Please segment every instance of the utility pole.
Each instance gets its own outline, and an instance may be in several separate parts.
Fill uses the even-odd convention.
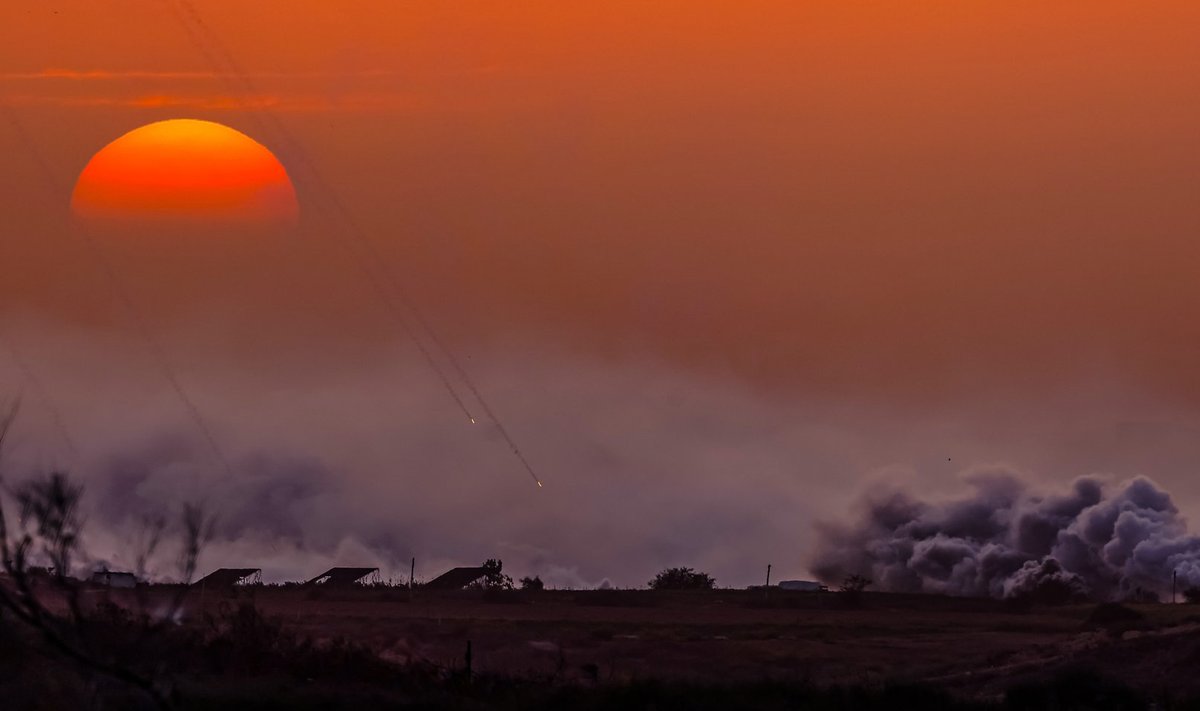
[[[764,587],[764,596],[765,598],[769,596],[770,584],[770,578],[772,566],[770,563],[767,567],[766,579],[766,583]]]
[[[1177,573],[1177,571],[1173,571],[1172,576],[1172,604],[1176,604]]]
[[[414,588],[415,566],[415,556],[411,559],[410,572],[410,579],[408,587],[409,589],[409,597],[411,602],[413,595]]]

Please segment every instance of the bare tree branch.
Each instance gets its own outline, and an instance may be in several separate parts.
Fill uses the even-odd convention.
[[[11,491],[0,482],[0,569],[8,579],[0,581],[0,610],[6,610],[41,638],[47,648],[84,670],[116,680],[143,692],[162,710],[171,706],[161,672],[141,673],[97,652],[89,633],[91,626],[81,603],[81,583],[70,576],[75,558],[80,555],[83,524],[80,507],[84,487],[73,484],[65,473],[57,472],[25,483]],[[145,613],[144,601],[138,622],[140,626],[139,645],[175,619],[194,576],[200,552],[213,535],[214,522],[200,506],[187,504],[182,511],[180,535],[182,539],[179,566],[184,579],[164,618],[155,620]],[[148,519],[136,556],[139,574],[144,573],[148,560],[160,546],[166,527],[164,519]],[[38,591],[38,573],[32,564],[33,560],[46,560],[52,569],[50,578],[66,603],[67,615],[56,614],[46,605],[45,590]],[[16,412],[15,405],[0,417],[0,450],[9,431]],[[15,524],[7,509],[11,502],[17,510]]]

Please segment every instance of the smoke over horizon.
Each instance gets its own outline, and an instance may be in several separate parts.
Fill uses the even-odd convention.
[[[1182,511],[1200,509],[1191,463],[1200,459],[1200,422],[1191,403],[1164,397],[1156,386],[1097,358],[1072,361],[1073,377],[1042,388],[1007,388],[958,375],[922,392],[934,362],[878,388],[869,379],[844,388],[808,360],[751,373],[738,358],[722,365],[725,341],[705,342],[723,318],[694,303],[691,322],[673,301],[631,301],[643,315],[682,325],[703,359],[682,359],[625,329],[613,331],[568,308],[551,321],[530,323],[484,292],[448,297],[463,281],[446,277],[437,289],[406,283],[547,485],[537,490],[492,423],[469,424],[412,342],[334,251],[314,241],[164,244],[149,239],[105,244],[121,278],[109,286],[79,254],[50,281],[4,302],[0,380],[14,396],[24,387],[23,411],[6,456],[19,475],[66,465],[88,487],[89,534],[97,564],[130,566],[129,545],[145,515],[177,509],[185,500],[206,502],[220,524],[200,566],[262,567],[268,581],[305,579],[332,565],[379,565],[385,577],[406,577],[411,557],[426,580],[448,567],[500,557],[511,575],[538,575],[553,586],[643,585],[663,567],[685,565],[707,571],[723,586],[758,583],[770,563],[779,579],[807,577],[814,524],[821,514],[847,506],[856,482],[876,471],[914,470],[923,489],[949,492],[959,471],[977,462],[1012,461],[1053,481],[1099,472],[1150,472],[1172,490]],[[223,456],[217,459],[165,376],[165,363],[211,429]],[[827,353],[853,351],[855,372],[894,360],[894,350],[835,344]],[[147,343],[111,291],[125,290],[155,343]],[[771,340],[747,336],[740,348],[780,356]],[[864,326],[861,338],[887,345],[890,335]],[[970,352],[943,356],[986,369]],[[818,335],[801,330],[788,337],[822,346]],[[73,442],[69,453],[58,420]]]
[[[1064,491],[1044,492],[1011,470],[995,468],[976,471],[963,477],[971,492],[941,501],[917,497],[902,488],[883,484],[869,489],[856,505],[858,520],[847,524],[819,523],[819,540],[811,569],[823,580],[833,582],[850,575],[866,575],[880,590],[974,596],[1011,597],[1032,591],[1049,578],[1066,583],[1095,599],[1119,599],[1141,590],[1159,593],[1169,589],[1175,572],[1183,588],[1200,585],[1200,536],[1191,533],[1169,493],[1142,475],[1115,483],[1098,476],[1077,477]]]
[[[796,445],[787,442],[802,425],[781,416],[781,408],[731,383],[698,384],[695,379],[649,363],[591,361],[541,344],[538,359],[523,352],[478,352],[470,367],[547,485],[536,489],[492,423],[468,424],[410,343],[389,341],[371,357],[309,360],[304,352],[277,352],[273,369],[256,368],[187,327],[160,334],[180,378],[211,427],[232,472],[225,471],[136,339],[32,319],[8,330],[59,411],[76,451],[68,453],[46,403],[29,387],[4,456],[8,479],[64,467],[85,484],[89,545],[99,565],[131,566],[130,543],[146,515],[175,511],[184,502],[203,502],[218,519],[217,536],[202,557],[202,568],[230,565],[262,567],[267,581],[305,579],[329,565],[379,565],[385,577],[407,577],[410,557],[417,557],[417,576],[429,579],[447,567],[499,557],[511,574],[536,574],[556,586],[641,585],[666,565],[693,565],[719,571],[728,583],[756,574],[758,556],[742,556],[743,545],[759,545],[782,561],[797,532],[788,513],[804,509],[801,488],[788,486],[790,459],[819,445],[820,433],[804,433]],[[0,354],[0,382],[11,383],[14,396],[23,375],[9,357]],[[154,573],[173,575],[168,555]]]
[[[1009,4],[925,12],[842,3],[723,4],[719,13],[681,2],[566,8],[547,0],[467,12],[456,4],[376,3],[360,14],[333,5],[206,3],[205,24],[237,66],[213,68],[172,12],[113,12],[109,4],[68,0],[0,26],[10,65],[0,81],[0,211],[0,398],[23,395],[23,412],[4,455],[10,477],[66,466],[88,487],[89,529],[96,556],[121,566],[141,515],[201,499],[222,521],[201,565],[261,565],[268,580],[309,577],[327,563],[376,564],[405,576],[412,556],[426,578],[447,565],[500,557],[513,574],[539,574],[552,585],[641,585],[666,565],[696,566],[730,586],[807,575],[815,521],[846,508],[864,477],[911,471],[914,491],[947,497],[973,464],[1005,461],[1051,489],[1092,474],[1151,476],[1178,511],[1200,515],[1200,345],[1195,134],[1200,57],[1186,29],[1200,21],[1195,2],[1153,14],[1136,7],[1083,12],[1073,5],[1027,13]],[[90,226],[68,217],[72,186],[95,152],[132,129],[186,110],[241,131],[271,150],[295,179],[301,222],[280,234],[237,234],[200,219],[195,230]],[[536,490],[494,425],[469,425],[408,338],[387,293],[402,290],[455,353],[546,484]],[[1005,578],[964,571],[954,561],[988,561],[997,541],[968,534],[912,539],[951,567],[915,580],[985,589],[1051,553],[1017,548],[1002,531]],[[1128,502],[1167,541],[1180,518],[1139,488]],[[216,461],[179,399],[194,400],[231,470]],[[263,93],[230,103],[228,82],[244,72]],[[1003,487],[990,495],[1013,515],[1035,505]],[[868,544],[896,531],[873,523],[847,529]],[[939,507],[913,504],[923,526]]]
[[[553,586],[642,586],[661,568],[685,564],[713,574],[721,586],[759,583],[768,562],[779,579],[807,577],[815,522],[849,504],[855,484],[873,472],[907,470],[924,492],[952,492],[959,472],[974,462],[1010,460],[1044,473],[1047,484],[1094,472],[1150,471],[1176,495],[1167,505],[1140,489],[1129,494],[1167,539],[1178,541],[1179,511],[1195,511],[1200,498],[1189,465],[1197,457],[1194,419],[1156,400],[1116,391],[1111,383],[1096,391],[1044,393],[1037,414],[1029,415],[1026,400],[955,403],[948,408],[901,401],[803,398],[788,390],[769,391],[713,372],[696,372],[646,357],[599,358],[530,337],[523,348],[466,348],[472,373],[547,484],[537,490],[490,424],[468,425],[410,343],[386,339],[373,352],[331,354],[242,344],[263,352],[248,360],[222,334],[253,331],[186,320],[158,335],[232,467],[225,473],[136,339],[111,328],[87,329],[45,320],[10,318],[5,333],[36,373],[69,431],[76,451],[68,453],[45,403],[27,386],[19,419],[4,452],[6,479],[63,467],[86,485],[87,537],[96,564],[131,566],[130,546],[145,515],[175,511],[185,501],[202,501],[218,519],[217,536],[201,559],[202,572],[219,566],[262,567],[266,581],[305,579],[332,565],[379,565],[385,577],[407,578],[409,560],[416,556],[418,578],[430,579],[450,566],[500,557],[510,575],[538,575]],[[1021,485],[994,483],[988,494],[1010,511],[1024,512],[1029,499]],[[1047,497],[1037,510],[1068,517],[1089,488],[1062,498]],[[0,379],[17,395],[23,376],[12,359],[0,353]],[[168,551],[153,573],[173,576]],[[1004,563],[1009,575],[1033,555]],[[939,539],[928,555],[946,556]],[[967,547],[985,548],[964,532]]]

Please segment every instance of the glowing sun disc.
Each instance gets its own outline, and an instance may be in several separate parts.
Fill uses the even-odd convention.
[[[174,119],[148,124],[119,137],[95,154],[80,174],[72,194],[71,213],[87,221],[180,222],[199,224],[274,224],[295,222],[299,211],[294,187],[284,167],[268,148],[237,130],[214,122],[191,119]]]

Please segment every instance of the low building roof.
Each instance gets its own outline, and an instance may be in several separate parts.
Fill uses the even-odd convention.
[[[369,575],[378,571],[379,568],[335,567],[307,581],[304,585],[318,585],[334,587],[340,587],[353,585]]]
[[[462,589],[486,575],[486,569],[482,567],[456,567],[446,572],[424,585],[425,589],[446,590],[458,590]]]
[[[261,568],[222,568],[216,570],[192,584],[208,588],[227,587],[233,587],[247,579],[261,574]]]

